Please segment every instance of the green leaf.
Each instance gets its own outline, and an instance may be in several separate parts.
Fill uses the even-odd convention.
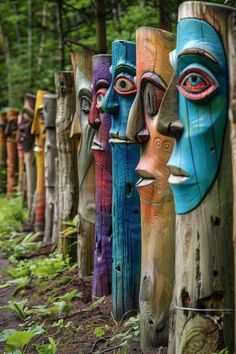
[[[11,335],[15,332],[17,331],[14,329],[6,329],[0,332],[0,342],[3,342],[4,341]]]
[[[56,344],[53,338],[51,337],[49,337],[49,344],[39,344],[35,345],[36,349],[38,354],[55,354],[56,352]]]
[[[96,327],[94,331],[94,335],[97,337],[101,337],[105,335],[106,331],[106,328],[104,327]]]
[[[29,343],[34,336],[36,336],[36,334],[32,332],[26,331],[17,331],[13,333],[7,338],[7,344],[10,345],[16,346],[20,346],[20,347],[25,345]]]

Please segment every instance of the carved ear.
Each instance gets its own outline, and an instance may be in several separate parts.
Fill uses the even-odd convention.
[[[178,112],[178,91],[176,87],[176,84],[175,75],[173,75],[166,92],[165,94],[158,113],[156,121],[156,128],[161,134],[173,137],[173,135],[170,128],[172,124],[173,123],[179,121]]]
[[[142,100],[140,91],[138,91],[136,96],[131,107],[128,120],[126,132],[127,138],[132,141],[137,142],[137,134],[145,128],[143,113]]]

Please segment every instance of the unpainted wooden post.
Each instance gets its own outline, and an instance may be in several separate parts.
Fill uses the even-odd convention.
[[[93,270],[94,243],[95,223],[95,168],[94,161],[91,149],[95,131],[88,123],[88,115],[90,108],[92,99],[91,80],[92,63],[91,52],[86,52],[72,54],[72,62],[74,70],[76,99],[76,108],[71,131],[71,135],[76,137],[78,142],[78,153],[77,164],[78,168],[79,190],[78,217],[78,253],[79,275],[82,277],[92,274]]]
[[[142,145],[142,154],[136,169],[141,177],[136,185],[140,196],[141,209],[142,244],[141,267],[140,296],[141,332],[141,348],[143,352],[148,354],[152,348],[166,347],[168,342],[169,312],[173,292],[175,248],[175,212],[172,192],[168,184],[169,171],[166,165],[172,151],[174,140],[164,136],[156,131],[156,123],[161,102],[173,73],[173,70],[169,62],[169,55],[175,46],[175,35],[159,29],[142,27],[136,31],[137,74],[136,75],[137,95],[131,108],[126,132],[129,139]]]
[[[43,113],[45,124],[46,131],[45,150],[45,177],[46,199],[45,220],[44,243],[51,243],[53,234],[53,224],[55,204],[55,160],[57,155],[56,144],[56,120],[57,100],[57,96],[54,94],[45,94],[43,100],[44,98],[44,109]]]
[[[15,188],[17,184],[18,159],[17,158],[17,143],[16,139],[17,127],[17,120],[18,112],[17,110],[12,108],[8,108],[7,113],[7,122],[5,130],[5,134],[7,139],[7,195],[8,197],[12,197]]]
[[[56,133],[58,155],[59,161],[59,226],[60,230],[59,247],[60,252],[64,255],[69,254],[72,261],[76,261],[76,252],[77,248],[76,239],[76,235],[72,234],[67,236],[64,231],[68,227],[63,222],[72,221],[77,212],[78,200],[78,174],[76,166],[77,166],[77,143],[76,139],[70,136],[71,126],[75,109],[75,101],[74,78],[73,72],[57,72],[55,75],[55,82],[57,97]]]
[[[228,17],[234,10],[228,7],[202,2],[185,2],[179,7],[179,20],[177,34],[177,47],[171,58],[176,73],[170,84],[161,107],[157,124],[160,133],[176,139],[175,146],[168,163],[171,172],[169,182],[173,192],[176,212],[176,238],[175,291],[175,354],[215,353],[226,347],[233,354],[234,342],[234,287],[232,233],[233,201],[231,151],[228,111],[229,92],[228,65]]]
[[[18,130],[17,133],[17,143],[18,161],[18,182],[17,191],[23,195],[24,191],[24,177],[25,179],[24,172],[24,151],[23,142],[21,138],[20,129],[20,125],[22,121],[22,113],[19,113],[17,119]]]

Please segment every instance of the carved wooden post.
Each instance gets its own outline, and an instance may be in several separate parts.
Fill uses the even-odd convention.
[[[54,200],[54,204],[53,223],[52,242],[54,245],[58,245],[59,231],[60,230],[59,227],[59,173],[60,175],[59,166],[59,159],[57,156],[54,163],[55,173],[55,183]]]
[[[136,169],[141,178],[136,185],[140,196],[141,206],[142,244],[142,251],[140,295],[141,333],[141,348],[144,353],[149,353],[151,348],[167,346],[168,340],[168,326],[169,310],[172,299],[174,277],[175,239],[175,216],[173,196],[168,183],[169,172],[166,165],[173,147],[173,139],[163,136],[155,130],[160,105],[173,71],[169,62],[169,52],[175,48],[175,36],[168,32],[153,28],[141,27],[136,32],[137,73],[136,77],[137,95],[131,108],[126,132],[129,139],[142,144],[142,155]]]
[[[75,100],[74,79],[73,72],[59,72],[55,74],[55,83],[58,100],[57,101],[56,130],[58,156],[59,158],[59,226],[60,230],[59,249],[64,255],[69,254],[72,261],[76,261],[76,249],[77,251],[76,239],[73,235],[67,236],[63,236],[62,232],[66,227],[62,222],[71,221],[77,213],[78,199],[78,175],[76,167],[77,163],[77,143],[76,139],[70,136],[71,125],[75,109]]]
[[[198,2],[186,2],[179,7],[179,20],[177,32],[177,47],[171,61],[175,67],[175,79],[170,85],[164,99],[157,123],[160,133],[174,137],[176,142],[168,164],[171,172],[169,182],[173,192],[177,216],[176,221],[176,292],[175,296],[176,318],[175,334],[176,338],[176,354],[217,352],[226,346],[233,354],[234,328],[234,296],[232,232],[232,174],[228,111],[228,74],[227,19],[233,9],[214,4]]]
[[[72,55],[72,62],[74,69],[75,82],[76,100],[76,109],[71,132],[72,136],[78,137],[78,160],[79,195],[78,214],[79,218],[78,243],[78,252],[79,274],[82,277],[93,274],[94,239],[95,209],[95,180],[94,161],[91,149],[95,131],[88,123],[88,115],[90,108],[92,99],[91,82],[91,69],[92,67],[91,54],[87,52]]]
[[[233,234],[234,256],[234,279],[235,293],[234,291],[235,299],[236,304],[236,12],[233,12],[229,20],[229,64],[230,64],[229,68],[230,90],[230,100],[229,113],[231,132],[231,139],[232,157],[233,179],[233,189],[234,193],[233,206]],[[236,350],[236,311],[235,313],[235,331],[234,336],[235,342],[235,346],[234,350]]]
[[[95,161],[95,174],[96,196],[96,213],[95,236],[94,266],[93,287],[92,293],[93,297],[99,297],[109,295],[111,291],[112,249],[112,217],[111,213],[112,195],[112,165],[111,150],[109,142],[109,131],[111,126],[111,122],[109,114],[103,112],[101,105],[102,100],[106,93],[111,81],[110,67],[111,63],[111,55],[102,54],[93,56],[93,78],[92,82],[93,92],[93,98],[88,120],[92,127],[96,129],[96,133],[93,140],[92,150]]]
[[[5,132],[6,122],[6,113],[2,111],[0,113],[0,193],[5,193],[6,191],[6,187],[7,163],[7,148]]]
[[[43,113],[45,124],[46,131],[45,150],[45,176],[46,198],[45,223],[44,240],[45,243],[52,243],[53,223],[54,214],[55,198],[55,160],[57,155],[56,146],[56,120],[57,100],[57,96],[54,94],[45,94],[44,97],[44,109]]]
[[[7,195],[8,197],[12,197],[15,186],[16,188],[17,180],[17,176],[16,176],[18,163],[17,156],[17,144],[16,140],[17,126],[17,119],[18,111],[12,108],[8,108],[7,113],[7,122],[5,130],[5,134],[7,139]]]
[[[17,143],[18,161],[18,184],[17,189],[22,195],[24,192],[24,150],[22,137],[20,133],[20,127],[22,120],[22,113],[19,113],[17,119],[18,130],[17,133]]]
[[[26,186],[27,202],[27,206],[29,213],[29,225],[32,229],[34,221],[34,213],[33,202],[36,186],[36,171],[34,151],[33,152],[34,144],[34,135],[31,135],[31,128],[34,115],[36,97],[34,95],[27,93],[24,98],[24,103],[22,111],[22,119],[19,125],[19,129],[20,139],[23,143],[24,154],[24,158],[26,177]]]
[[[135,169],[139,160],[140,154],[140,149],[139,145],[128,141],[126,135],[126,129],[129,111],[136,94],[136,88],[134,80],[136,73],[136,48],[134,43],[126,41],[114,41],[112,47],[112,82],[102,103],[103,110],[111,114],[111,119],[110,140],[112,151],[112,226],[112,255],[113,259],[112,270],[112,298],[113,314],[116,320],[121,319],[127,312],[138,309],[141,252],[140,219],[140,203],[138,193],[135,186],[138,179],[138,175]]]
[[[45,126],[43,116],[43,96],[48,92],[41,90],[37,91],[34,117],[31,128],[31,134],[35,135],[35,145],[34,149],[36,158],[36,172],[37,174],[36,191],[35,220],[35,231],[43,234],[44,230],[45,220],[45,176],[44,155],[45,133]]]

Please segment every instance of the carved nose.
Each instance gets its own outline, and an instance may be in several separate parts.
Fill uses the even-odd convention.
[[[145,143],[149,140],[150,136],[150,135],[147,129],[145,128],[143,129],[137,133],[136,138],[137,140],[140,144]]]
[[[169,123],[168,128],[168,133],[169,133],[168,135],[176,139],[179,139],[181,136],[183,132],[184,128],[184,127],[181,121],[179,120],[175,120],[177,121],[172,121],[174,122]]]

